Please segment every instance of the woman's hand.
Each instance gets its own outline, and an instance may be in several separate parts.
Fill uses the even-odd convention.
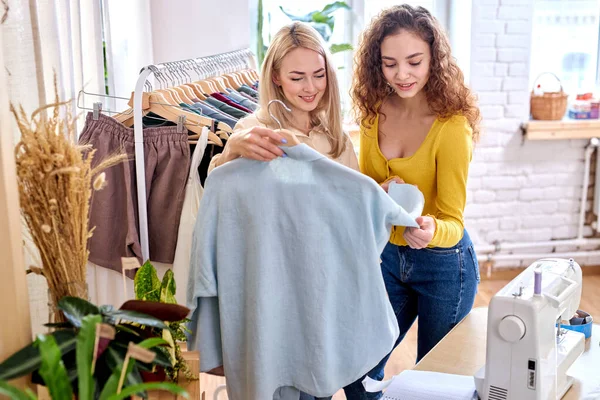
[[[433,238],[436,228],[436,224],[435,219],[429,216],[420,216],[416,220],[420,227],[418,228],[406,227],[403,235],[407,242],[410,247],[414,249],[421,249],[427,247]]]
[[[219,165],[240,157],[260,161],[270,161],[285,154],[276,144],[284,144],[287,142],[285,138],[271,129],[257,126],[251,128],[233,133],[228,140],[222,155],[219,160]]]
[[[406,182],[400,178],[396,176],[389,178],[381,184],[381,186],[385,191],[387,193],[389,189],[389,186],[391,182],[395,182],[399,184],[403,184]]]

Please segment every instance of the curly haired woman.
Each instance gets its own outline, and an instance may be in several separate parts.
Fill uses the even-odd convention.
[[[391,180],[417,185],[425,197],[424,215],[416,219],[421,228],[394,227],[390,240],[381,256],[381,267],[389,298],[396,315],[400,330],[397,346],[418,316],[418,338],[417,361],[430,351],[472,308],[479,280],[478,264],[471,240],[464,227],[463,219],[469,165],[472,157],[473,145],[479,134],[479,112],[473,95],[465,84],[463,75],[451,53],[449,41],[436,19],[424,8],[401,5],[387,9],[374,19],[363,35],[356,57],[352,94],[361,128],[359,162],[361,171],[381,184],[386,190]],[[366,393],[361,383],[357,381],[344,389],[348,400],[381,398],[382,393]],[[381,381],[389,355],[367,375]]]

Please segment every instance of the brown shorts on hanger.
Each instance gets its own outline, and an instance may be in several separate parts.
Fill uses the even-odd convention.
[[[79,144],[91,144],[96,151],[93,161],[93,167],[107,156],[125,152],[130,156],[129,160],[105,170],[107,186],[99,191],[93,191],[90,209],[90,227],[95,227],[93,234],[89,241],[89,259],[92,263],[121,272],[121,257],[136,257],[142,261],[139,233],[138,210],[135,163],[134,130],[105,115],[100,114],[98,120],[93,119],[92,113],[88,113],[85,126],[79,138]],[[177,133],[177,126],[144,129],[144,152],[150,257],[152,261],[167,263],[173,262],[186,185],[190,164],[190,153],[186,130],[182,133]]]

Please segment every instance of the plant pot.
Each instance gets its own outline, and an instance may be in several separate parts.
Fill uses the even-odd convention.
[[[163,382],[168,380],[165,372],[164,368],[160,367],[156,367],[155,372],[144,371],[140,371],[142,378],[144,382]]]
[[[180,321],[186,318],[190,311],[187,307],[181,305],[150,301],[140,300],[128,300],[119,308],[123,310],[136,311],[154,317],[163,321],[172,322]]]

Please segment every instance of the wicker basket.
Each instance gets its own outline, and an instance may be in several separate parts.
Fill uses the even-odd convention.
[[[554,76],[559,83],[560,87],[560,92],[545,92],[541,95],[535,95],[532,89],[530,100],[530,106],[532,119],[537,120],[561,120],[565,115],[567,108],[567,101],[568,95],[563,90],[562,84],[559,79],[554,73],[546,72],[539,75],[534,82],[534,89],[541,76],[548,74]]]

